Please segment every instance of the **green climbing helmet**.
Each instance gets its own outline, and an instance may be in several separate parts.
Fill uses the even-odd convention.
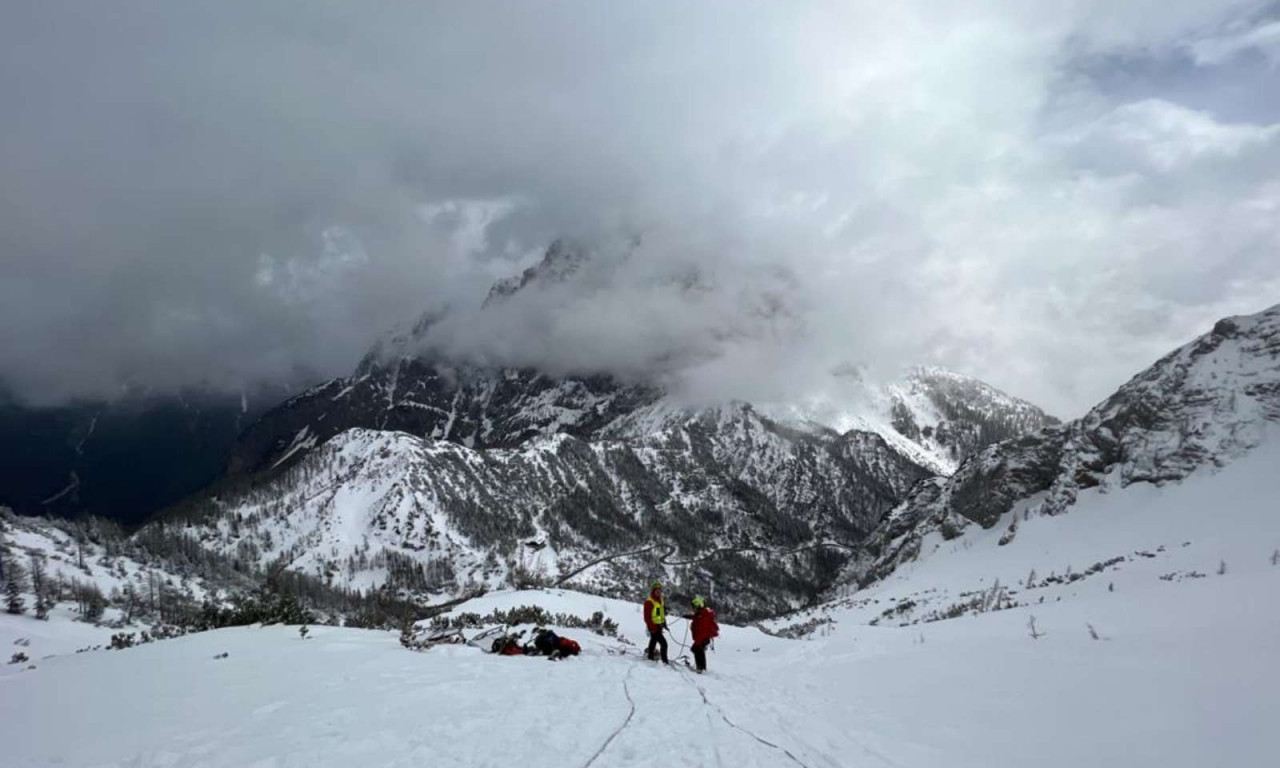
[[[662,583],[656,581],[651,584],[651,591],[658,590],[662,589]]]
[[[692,601],[692,605],[696,608],[700,608],[705,607],[705,599],[701,596],[695,596]]]

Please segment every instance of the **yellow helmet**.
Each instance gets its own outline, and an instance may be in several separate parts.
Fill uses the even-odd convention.
[[[700,608],[705,607],[705,599],[701,596],[695,596],[692,601],[692,605],[696,608]]]

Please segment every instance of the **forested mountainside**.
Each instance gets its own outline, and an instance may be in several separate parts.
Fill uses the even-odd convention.
[[[554,580],[606,555],[650,548],[641,555],[606,562],[575,577],[576,584],[625,595],[658,574],[717,591],[738,610],[758,615],[810,600],[836,576],[849,551],[925,472],[873,434],[799,431],[777,424],[741,404],[690,415],[644,435],[589,441],[562,434],[530,441],[520,448],[478,450],[447,441],[424,439],[400,432],[353,429],[334,437],[265,485],[207,500],[189,511],[193,535],[217,551],[249,553],[259,561],[278,561],[341,586],[376,587],[390,578],[385,566],[370,557],[384,551],[421,563],[420,579],[394,585],[426,593],[454,593],[471,586]]]

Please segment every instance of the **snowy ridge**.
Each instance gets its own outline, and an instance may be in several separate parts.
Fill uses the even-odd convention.
[[[532,284],[542,287],[566,282],[581,270],[590,260],[590,255],[581,243],[562,238],[554,241],[548,248],[542,260],[537,264],[528,268],[521,274],[497,281],[491,288],[485,302],[486,306],[507,299]]]
[[[1280,305],[1253,316],[1229,318],[1219,322],[1212,331],[1161,359],[1079,420],[990,446],[970,458],[948,479],[937,478],[921,484],[900,507],[892,512],[868,542],[869,558],[862,563],[862,579],[882,578],[901,563],[920,556],[924,538],[936,531],[949,538],[960,536],[973,524],[990,529],[1018,504],[1027,516],[1059,515],[1071,508],[1083,492],[1097,487],[1102,493],[1140,483],[1160,485],[1181,480],[1198,470],[1222,468],[1260,445],[1280,417]]]
[[[504,369],[497,372],[471,366],[454,366],[403,356],[345,379],[336,380],[296,398],[267,414],[242,434],[228,464],[232,474],[254,473],[299,458],[309,449],[350,428],[389,429],[454,442],[473,448],[515,448],[526,441],[563,432],[588,439],[619,416],[656,400],[660,395],[656,389],[639,385],[622,385],[607,377],[556,379],[531,370]],[[294,440],[303,429],[316,438],[314,444],[297,452]]]
[[[976,450],[1006,438],[1026,434],[1058,422],[1032,404],[1006,394],[976,379],[934,365],[910,368],[900,380],[878,385],[869,382],[858,368],[843,369],[833,375],[836,393],[792,403],[761,404],[760,409],[776,420],[799,425],[808,424],[841,432],[860,431],[879,434],[903,455],[936,474],[948,475],[954,472],[961,461]]]

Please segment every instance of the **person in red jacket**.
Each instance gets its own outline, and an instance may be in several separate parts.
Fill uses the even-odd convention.
[[[667,642],[663,634],[666,628],[665,611],[665,604],[662,593],[662,585],[655,581],[651,587],[651,591],[643,607],[645,623],[650,637],[646,655],[649,660],[654,660],[655,648],[660,648],[661,659],[664,664],[668,664],[668,649]]]
[[[700,674],[706,670],[706,649],[713,639],[718,636],[719,630],[714,611],[706,606],[705,599],[700,596],[695,596],[692,601],[694,612],[683,617],[691,621],[691,633],[693,642],[691,649],[694,655],[696,666],[696,671]]]

